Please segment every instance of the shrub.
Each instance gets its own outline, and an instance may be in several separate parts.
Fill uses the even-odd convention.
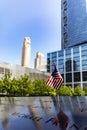
[[[72,86],[60,86],[62,87],[58,90],[55,89],[50,87],[47,84],[46,86],[46,81],[42,79],[35,80],[31,80],[29,77],[29,75],[23,74],[25,75],[18,77],[20,78],[15,78],[15,76],[12,80],[11,75],[12,74],[8,73],[7,74],[6,73],[2,79],[0,79],[0,93],[3,94],[1,93],[6,93],[11,96],[11,95],[14,96],[27,96],[25,95],[34,96],[57,96],[55,95],[64,96],[83,96],[87,95],[87,88],[86,86],[85,90],[83,90],[78,86],[75,88],[70,87]]]
[[[57,94],[60,96],[73,96],[74,92],[73,87],[72,89],[69,85],[69,87],[65,86],[60,86],[62,87],[58,90]]]
[[[87,96],[87,85],[84,90],[85,92],[85,96]]]
[[[33,83],[34,91],[34,95],[38,96],[36,95],[41,96],[47,96],[54,95],[55,97],[56,93],[56,90],[51,88],[52,87],[50,87],[46,85],[46,81],[42,79],[43,80],[39,79],[41,80],[34,80]]]
[[[85,91],[83,90],[78,86],[74,88],[74,96],[85,96]]]

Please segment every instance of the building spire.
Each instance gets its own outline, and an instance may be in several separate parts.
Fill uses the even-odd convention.
[[[24,40],[23,44],[22,57],[22,66],[26,67],[30,67],[30,42],[31,44],[30,39],[29,37],[25,37]]]

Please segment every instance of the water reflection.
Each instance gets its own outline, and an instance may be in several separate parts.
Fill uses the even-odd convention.
[[[9,127],[9,120],[10,119],[6,118],[2,121],[2,125],[4,129],[8,129]]]
[[[40,97],[40,104],[42,108],[46,115],[50,115],[51,113],[52,103],[49,96],[48,98],[44,97],[45,98]]]
[[[67,97],[60,96],[62,97],[0,97],[0,130],[26,130],[46,130],[50,129],[51,130],[59,130],[59,127],[55,125],[52,121],[52,120],[61,110],[69,117],[70,125],[69,130],[85,130],[87,127],[87,97],[71,97],[65,96]]]
[[[31,118],[29,118],[33,120],[33,122],[38,130],[43,130],[42,125],[42,119],[41,121],[42,117],[40,117],[40,114],[38,110],[38,106],[37,106],[36,102],[33,101],[28,107],[29,111],[31,115]]]

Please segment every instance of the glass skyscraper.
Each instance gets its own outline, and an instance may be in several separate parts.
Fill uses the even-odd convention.
[[[62,32],[61,30],[62,36],[62,49],[75,46],[77,45],[81,45],[82,44],[87,43],[87,0],[61,0],[61,26]]]
[[[84,45],[72,47],[73,48],[67,48],[67,49],[54,52],[50,53],[47,54],[47,62],[48,66],[47,68],[48,72],[51,72],[52,74],[54,67],[54,62],[56,65],[58,70],[62,75],[64,79],[64,85],[70,86],[74,87],[79,86],[83,89],[84,88],[87,86],[87,44],[84,44]]]
[[[47,53],[47,71],[51,73],[53,72],[53,64],[55,63],[59,72],[61,73],[64,78],[64,85],[71,86],[73,87],[80,86],[83,90],[86,86],[87,88],[87,0],[61,0],[61,29],[62,37],[61,35],[62,43],[61,41],[62,49],[62,50],[49,53]]]

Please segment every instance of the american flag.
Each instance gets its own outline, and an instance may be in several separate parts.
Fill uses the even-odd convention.
[[[54,70],[50,77],[48,79],[46,83],[47,85],[56,89],[59,89],[64,80],[63,79],[63,78],[59,72],[57,71],[56,66],[55,66]]]

